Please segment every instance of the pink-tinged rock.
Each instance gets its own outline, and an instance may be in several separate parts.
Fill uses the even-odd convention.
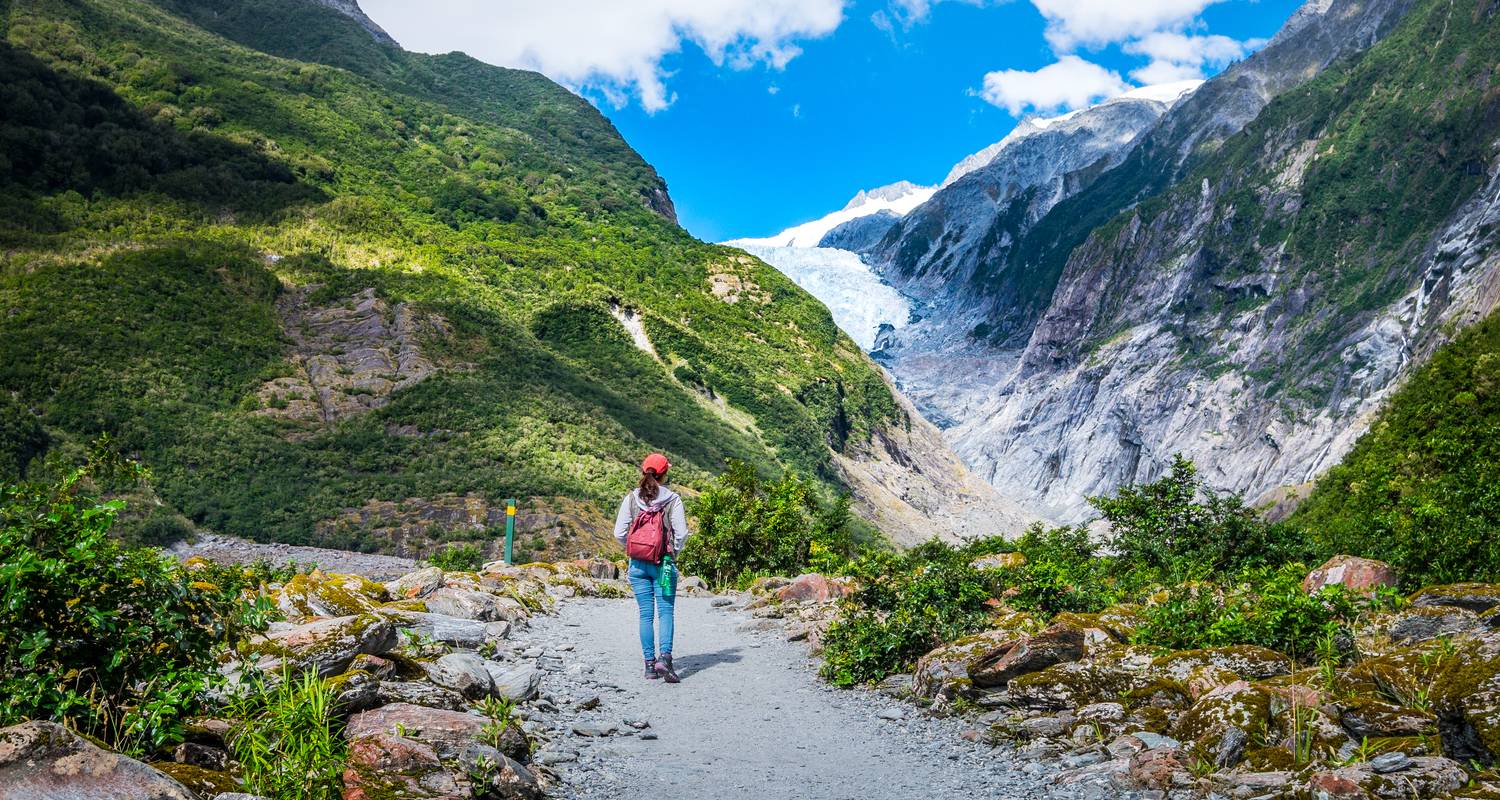
[[[1309,573],[1303,583],[1303,590],[1311,595],[1328,586],[1340,585],[1347,589],[1367,596],[1372,595],[1378,587],[1396,587],[1399,581],[1396,571],[1389,565],[1380,561],[1345,555],[1337,555]]]
[[[425,743],[386,732],[376,732],[350,741],[345,771],[343,775],[343,800],[373,800],[377,797],[399,796],[405,798],[456,800],[470,796],[468,781],[452,774],[442,763],[433,747]]]
[[[4,800],[196,800],[196,795],[174,779],[143,763],[99,748],[56,723],[34,721],[0,729],[0,797]]]
[[[776,593],[779,600],[784,603],[825,603],[845,596],[848,592],[846,585],[838,581],[831,581],[823,575],[813,573],[798,576],[785,586],[781,587]]]
[[[1189,774],[1180,759],[1180,751],[1174,748],[1163,748],[1142,751],[1130,757],[1129,772],[1131,779],[1143,786],[1155,789],[1169,789],[1177,783],[1177,776]]]
[[[486,718],[472,714],[400,703],[396,703],[357,714],[350,718],[344,733],[345,739],[352,742],[357,739],[382,733],[395,733],[430,746],[441,759],[461,758],[479,746],[483,727],[489,722]],[[518,725],[513,724],[507,727],[501,741],[500,751],[513,758],[528,758],[529,743]]]

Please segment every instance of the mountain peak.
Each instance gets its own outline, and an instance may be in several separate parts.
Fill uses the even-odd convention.
[[[315,3],[335,11],[355,21],[378,42],[397,47],[401,46],[387,32],[365,14],[358,4],[357,0],[310,0]]]
[[[875,201],[898,202],[905,198],[925,192],[931,193],[930,187],[919,186],[907,180],[903,180],[868,190],[860,190],[844,207],[844,211],[860,207]]]

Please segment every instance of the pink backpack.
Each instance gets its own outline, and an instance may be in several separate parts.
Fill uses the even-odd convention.
[[[626,540],[626,553],[629,558],[659,565],[668,551],[667,532],[665,513],[671,497],[650,504],[640,511],[632,522]]]

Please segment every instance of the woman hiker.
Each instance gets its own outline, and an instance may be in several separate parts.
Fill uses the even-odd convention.
[[[622,499],[615,522],[615,538],[625,547],[629,560],[628,577],[639,606],[641,643],[645,662],[645,677],[649,679],[663,678],[668,684],[680,681],[672,666],[676,572],[671,559],[681,548],[688,534],[682,498],[664,485],[670,468],[667,457],[654,452],[642,462],[640,484]],[[667,574],[664,588],[663,571]]]

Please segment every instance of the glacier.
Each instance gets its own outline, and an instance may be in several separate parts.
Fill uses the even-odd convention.
[[[911,315],[911,304],[902,294],[875,275],[856,253],[836,248],[758,245],[739,242],[730,243],[769,263],[826,305],[838,326],[866,351],[873,351],[882,326],[900,329],[906,325]]]

